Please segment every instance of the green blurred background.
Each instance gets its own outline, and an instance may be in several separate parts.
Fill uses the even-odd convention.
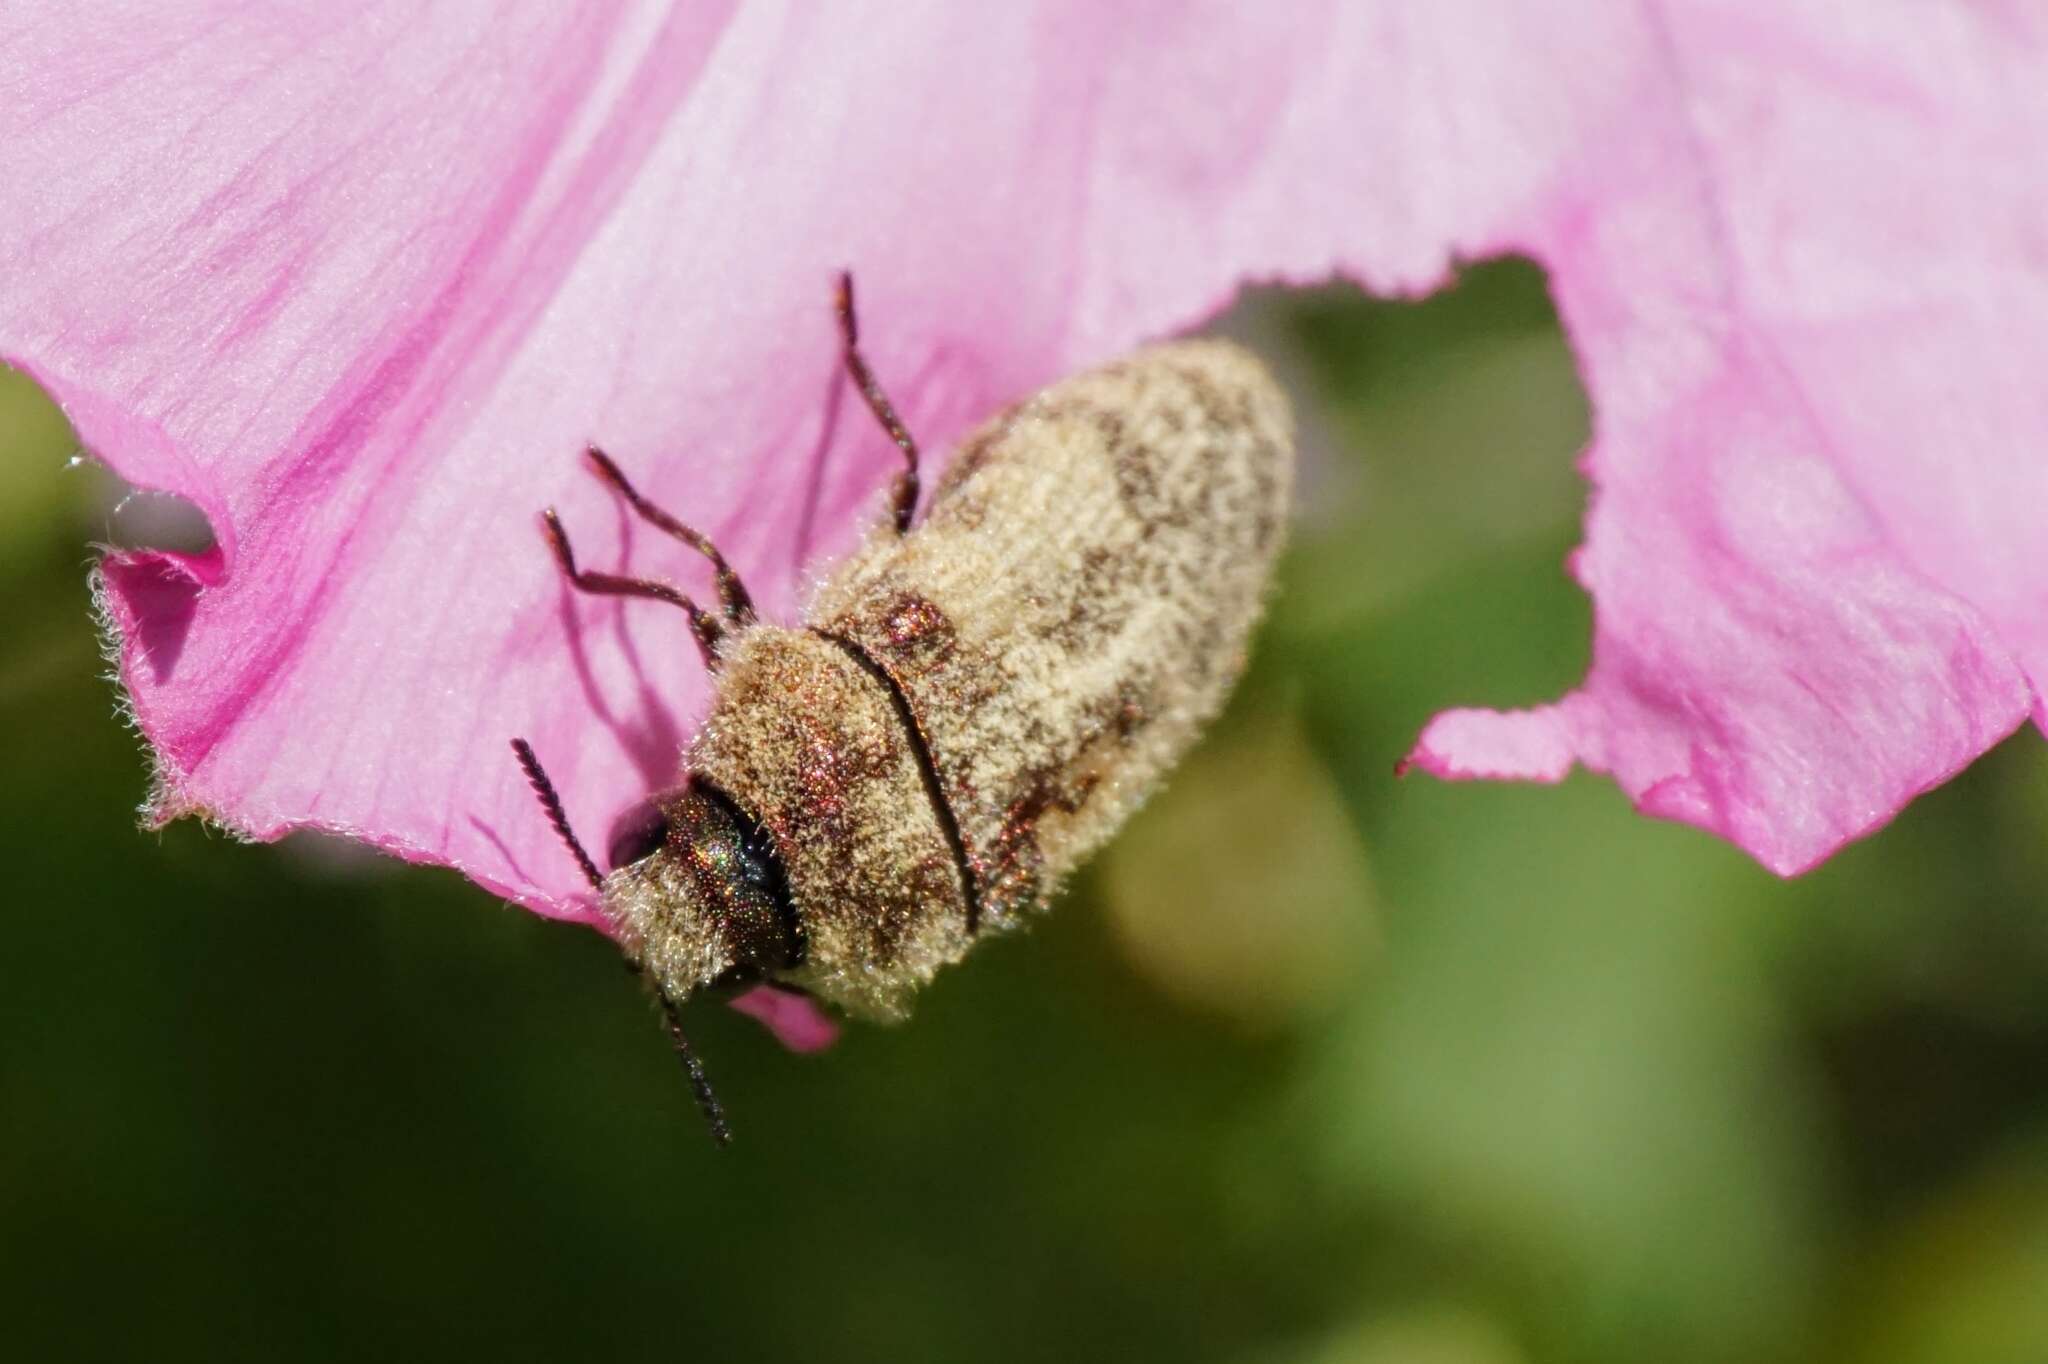
[[[648,1006],[603,940],[505,907],[457,878],[301,843],[248,848],[191,825],[137,833],[145,763],[116,715],[87,613],[88,542],[110,534],[106,479],[66,464],[73,438],[25,380],[0,374],[0,720],[12,910],[0,962],[0,1352],[10,1358],[349,1358],[1130,1359],[1465,1364],[1523,1361],[2048,1361],[2048,751],[2029,731],[1809,878],[1784,884],[1704,834],[1640,819],[1598,778],[1551,789],[1395,781],[1391,765],[1434,708],[1551,698],[1583,669],[1590,612],[1561,569],[1576,536],[1588,412],[1538,270],[1504,261],[1417,305],[1367,301],[1352,291],[1255,299],[1226,321],[1284,369],[1305,416],[1305,505],[1277,604],[1232,710],[1175,781],[1034,933],[990,946],[938,982],[908,1027],[855,1030],[823,1057],[791,1057],[740,1016],[698,1008],[693,1027],[740,1135],[730,1152],[712,1150]]]

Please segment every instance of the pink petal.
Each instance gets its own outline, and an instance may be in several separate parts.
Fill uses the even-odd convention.
[[[2040,40],[1989,10],[1949,13],[1907,1],[1800,19],[1780,5],[1542,12],[1500,4],[953,7],[537,6],[511,12],[397,3],[286,18],[271,5],[181,2],[114,16],[104,6],[13,7],[0,22],[0,353],[47,384],[97,453],[131,481],[192,499],[216,529],[210,555],[121,554],[106,569],[124,679],[161,765],[163,814],[200,810],[255,838],[320,826],[465,874],[544,913],[590,918],[588,900],[504,748],[530,737],[591,844],[647,790],[667,783],[707,688],[680,623],[655,605],[596,605],[565,593],[536,533],[536,510],[558,504],[586,559],[708,585],[689,552],[638,531],[577,464],[584,441],[603,442],[656,498],[718,538],[771,616],[794,611],[809,563],[848,545],[893,456],[838,381],[826,293],[833,266],[858,269],[871,355],[914,428],[935,449],[989,409],[1066,371],[1207,315],[1245,278],[1353,276],[1382,291],[1426,291],[1461,257],[1522,249],[1548,264],[1599,415],[1598,497],[1579,571],[1600,597],[1595,669],[1581,693],[1522,719],[1441,720],[1416,755],[1436,771],[1554,775],[1572,758],[1612,770],[1649,809],[1716,827],[1787,870],[1871,826],[2019,721],[2041,656],[2043,549],[2021,520],[2041,501],[2042,190],[2022,168],[2044,133]]]
[[[1559,779],[1575,760],[1613,774],[1645,812],[1714,829],[1786,875],[1812,866],[1966,764],[2036,711],[2048,655],[2048,539],[2036,529],[2048,501],[2048,180],[2037,171],[2048,136],[2048,35],[1987,10],[1974,17],[1917,6],[1860,8],[1853,39],[1824,14],[1805,20],[1727,6],[1677,12],[1655,32],[1662,85],[1644,96],[1637,129],[1548,238],[1559,303],[1592,387],[1600,430],[1587,464],[1598,491],[1574,569],[1598,605],[1593,667],[1582,688],[1559,704],[1516,714],[1450,711],[1431,722],[1410,758],[1438,775]]]
[[[732,1000],[729,1006],[761,1022],[790,1050],[801,1054],[828,1049],[837,1039],[840,1027],[807,996],[761,985]]]

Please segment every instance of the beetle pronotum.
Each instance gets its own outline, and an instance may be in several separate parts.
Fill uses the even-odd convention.
[[[645,500],[604,452],[589,449],[591,467],[644,519],[705,555],[716,574],[719,610],[710,614],[668,583],[580,570],[557,513],[543,514],[549,542],[569,583],[582,592],[655,598],[683,608],[717,685],[713,707],[684,757],[682,784],[653,798],[658,820],[602,874],[575,838],[552,787],[523,739],[513,745],[556,830],[597,892],[627,958],[650,978],[716,1137],[728,1139],[722,1115],[679,1027],[676,1006],[693,993],[762,983],[807,994],[859,1018],[899,1020],[917,989],[985,934],[1012,929],[1125,820],[1218,709],[1240,669],[1284,530],[1292,473],[1292,423],[1285,399],[1258,359],[1227,341],[1167,342],[1051,387],[990,420],[963,443],[917,524],[918,451],[860,353],[850,277],[840,275],[836,306],[846,371],[905,459],[887,516],[817,592],[796,628],[761,623],[739,579],[708,539]]]

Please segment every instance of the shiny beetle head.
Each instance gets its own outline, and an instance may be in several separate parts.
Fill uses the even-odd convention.
[[[603,879],[603,900],[622,936],[622,944],[677,1000],[698,992],[735,993],[802,963],[802,949],[782,864],[769,837],[718,790],[694,781],[656,799],[647,817],[633,822],[612,841],[613,871]]]

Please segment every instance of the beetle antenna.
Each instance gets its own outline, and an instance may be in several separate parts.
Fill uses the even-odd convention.
[[[603,877],[573,832],[556,789],[542,768],[530,745],[521,737],[509,741],[519,763],[557,834],[569,850],[586,878],[594,889],[602,889]]]
[[[715,1094],[704,1069],[682,1029],[677,1006],[664,991],[658,991],[669,1033],[688,1077],[688,1081],[716,1145],[723,1147],[730,1145],[732,1136],[724,1111]]]
[[[520,765],[555,830],[594,889],[602,889],[604,879],[571,828],[557,792],[527,741],[516,737],[509,742]],[[690,1086],[718,1147],[730,1145],[731,1131],[705,1070],[683,1032],[677,1007],[664,991],[657,990],[664,1012],[667,1029],[687,1075]],[[637,964],[628,962],[637,971]]]

